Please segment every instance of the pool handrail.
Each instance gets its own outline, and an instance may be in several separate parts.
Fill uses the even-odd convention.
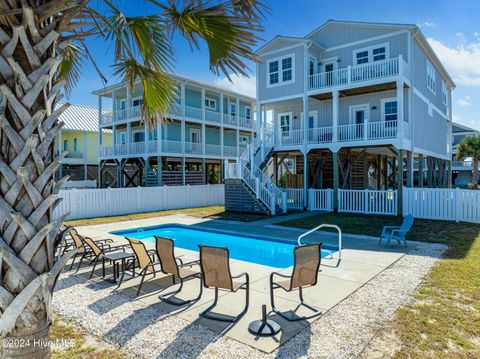
[[[333,228],[337,230],[338,234],[338,257],[340,261],[341,259],[342,245],[342,232],[339,226],[338,225],[328,224],[322,224],[300,235],[297,240],[299,246],[302,246],[301,239],[318,230],[322,228]]]

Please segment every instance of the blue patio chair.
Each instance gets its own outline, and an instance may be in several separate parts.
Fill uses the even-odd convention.
[[[403,243],[405,246],[407,245],[406,240],[406,235],[409,231],[414,223],[414,219],[412,215],[408,215],[404,217],[403,222],[401,226],[384,226],[379,240],[379,244],[381,244],[382,239],[386,239],[387,243],[389,247],[392,240],[396,240],[399,244]]]

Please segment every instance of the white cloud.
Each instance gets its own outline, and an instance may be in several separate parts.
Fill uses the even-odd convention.
[[[480,85],[480,42],[467,42],[463,36],[463,33],[457,33],[457,36],[460,37],[462,43],[454,47],[448,47],[441,42],[430,37],[428,40],[433,49],[447,69],[454,81],[458,85]]]
[[[466,96],[462,99],[460,99],[456,102],[458,106],[464,107],[468,107],[472,105],[472,104],[470,100],[470,96]]]
[[[231,82],[227,77],[215,80],[215,84],[229,90],[233,91],[252,97],[256,96],[256,77],[240,77],[235,75],[231,75]]]
[[[426,21],[422,24],[421,25],[422,28],[423,26],[426,27],[435,28],[437,27],[436,23],[435,23],[431,21]]]

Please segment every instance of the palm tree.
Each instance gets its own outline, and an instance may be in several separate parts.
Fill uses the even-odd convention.
[[[261,21],[268,10],[260,0],[234,0],[212,1],[192,0],[183,2],[144,0],[156,9],[154,14],[145,16],[127,16],[114,4],[114,0],[103,0],[102,6],[107,12],[89,7],[89,0],[1,0],[0,5],[0,283],[0,338],[26,340],[24,348],[0,346],[0,357],[49,357],[51,349],[34,344],[33,340],[47,340],[51,321],[51,298],[57,278],[69,256],[55,256],[59,242],[57,234],[63,221],[53,221],[51,214],[59,200],[55,194],[68,178],[55,182],[54,174],[65,154],[54,157],[53,142],[63,124],[57,120],[69,105],[56,106],[63,96],[71,91],[79,77],[82,63],[93,58],[86,45],[86,37],[94,36],[111,44],[114,51],[114,73],[132,86],[137,79],[143,84],[144,100],[142,116],[145,121],[154,121],[168,111],[175,98],[175,86],[169,75],[174,63],[174,52],[171,41],[174,34],[183,37],[195,51],[204,41],[209,49],[210,69],[216,74],[247,74],[248,70],[245,60],[257,60],[252,49],[258,41],[256,33],[262,30]]]
[[[473,171],[472,178],[472,184],[473,188],[477,188],[479,179],[479,167],[478,169],[480,158],[480,135],[465,137],[457,147],[457,155],[456,155],[459,160],[463,160],[468,157],[472,158]]]

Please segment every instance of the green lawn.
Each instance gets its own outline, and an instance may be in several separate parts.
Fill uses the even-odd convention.
[[[480,225],[442,221],[417,220],[407,238],[411,240],[443,243],[450,246],[444,258],[435,266],[418,291],[413,302],[400,309],[389,326],[382,331],[383,341],[387,343],[395,341],[393,352],[387,353],[394,358],[480,358]],[[279,223],[284,225],[302,228],[312,228],[321,223],[330,223],[339,225],[345,233],[379,236],[383,225],[395,225],[401,222],[400,218],[343,214],[324,213],[295,220]]]
[[[190,208],[174,210],[168,210],[156,212],[150,212],[126,215],[85,219],[75,220],[64,222],[68,225],[73,226],[84,226],[117,222],[124,221],[144,219],[175,214],[183,214],[196,217],[204,218],[239,221],[246,222],[255,221],[261,219],[268,218],[268,216],[259,214],[244,214],[233,212],[226,212],[224,206],[212,206],[208,207]]]

